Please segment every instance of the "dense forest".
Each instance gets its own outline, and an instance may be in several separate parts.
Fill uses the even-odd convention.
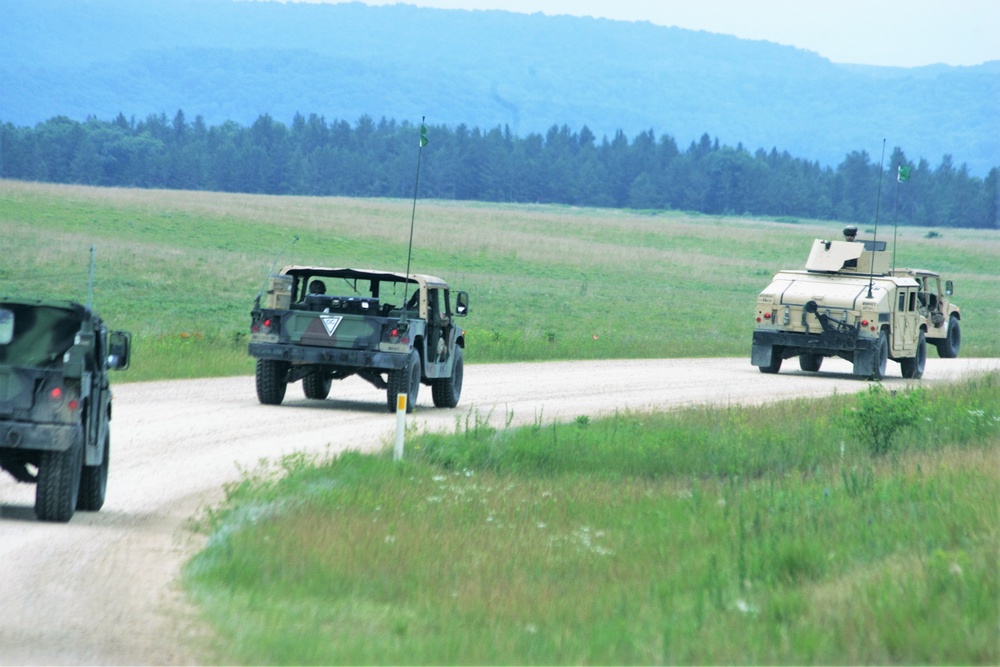
[[[263,114],[247,128],[233,121],[209,127],[200,115],[190,122],[180,110],[172,119],[163,113],[138,121],[120,114],[113,121],[54,118],[30,128],[0,123],[0,178],[80,184],[274,194],[412,197],[419,150],[421,165],[419,195],[428,198],[696,211],[704,213],[830,219],[869,223],[874,219],[881,186],[883,216],[888,210],[902,225],[997,228],[999,168],[993,168],[984,180],[970,175],[966,165],[956,166],[948,155],[934,168],[923,158],[914,163],[896,146],[883,162],[863,150],[851,151],[834,169],[778,151],[726,146],[707,134],[683,148],[669,135],[656,136],[652,129],[628,138],[622,131],[600,139],[586,127],[553,126],[544,134],[514,135],[508,127],[485,128],[428,126],[428,146],[418,150],[420,130],[411,123],[362,116],[354,123],[297,113],[289,126]],[[901,185],[896,177],[900,166],[909,169],[909,180]]]

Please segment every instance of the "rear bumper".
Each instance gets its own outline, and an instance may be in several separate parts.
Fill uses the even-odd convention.
[[[82,426],[78,424],[62,424],[38,423],[23,421],[11,420],[9,421],[0,421],[0,449],[38,450],[65,451],[78,442],[82,442],[83,436]]]
[[[825,356],[841,356],[852,361],[859,352],[864,357],[871,357],[878,346],[878,339],[841,334],[810,334],[790,332],[755,330],[753,334],[753,343],[751,363],[756,366],[770,366],[772,354],[777,353],[784,359],[806,354],[817,354]]]
[[[303,364],[315,364],[345,368],[372,368],[386,370],[398,370],[406,367],[410,356],[409,352],[389,352],[295,345],[275,343],[249,343],[249,356],[259,359],[271,359]]]

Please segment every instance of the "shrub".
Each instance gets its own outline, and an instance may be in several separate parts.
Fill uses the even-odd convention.
[[[924,401],[924,392],[921,388],[907,389],[901,392],[887,390],[879,383],[875,383],[856,396],[856,405],[848,410],[847,417],[861,444],[868,447],[873,455],[880,456],[889,452],[895,438],[900,430],[914,424],[920,418]]]

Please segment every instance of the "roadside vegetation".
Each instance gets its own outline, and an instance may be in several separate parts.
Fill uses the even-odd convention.
[[[787,218],[776,220],[655,211],[630,211],[552,206],[421,201],[417,204],[412,270],[440,276],[472,295],[471,315],[467,320],[467,363],[567,359],[749,356],[754,298],[778,269],[803,266],[812,238],[840,238],[840,224]],[[250,306],[279,250],[296,236],[301,237],[277,261],[277,267],[292,263],[405,270],[412,200],[258,196],[201,192],[98,188],[0,181],[0,279],[5,293],[86,300],[89,248],[96,245],[94,306],[114,327],[132,330],[136,338],[132,368],[116,381],[251,374],[254,366],[246,351]],[[1000,357],[1000,311],[997,307],[995,265],[1000,249],[998,230],[899,228],[897,265],[934,269],[955,282],[963,317],[963,357]],[[883,218],[878,237],[891,241],[892,227]],[[862,226],[862,237],[870,237],[873,228]]]
[[[609,417],[496,429],[477,413],[458,417],[453,433],[410,433],[404,462],[393,462],[391,451],[312,459],[301,454],[261,465],[227,488],[225,502],[203,514],[199,527],[210,535],[207,548],[187,566],[185,585],[215,629],[215,641],[206,649],[210,662],[296,664],[994,664],[1000,660],[995,628],[1000,611],[998,482],[1000,477],[1000,374],[992,373],[952,387],[889,392],[877,384],[856,395],[755,407],[699,407],[668,413],[623,412]],[[899,416],[889,436],[874,436],[870,427],[887,413]]]

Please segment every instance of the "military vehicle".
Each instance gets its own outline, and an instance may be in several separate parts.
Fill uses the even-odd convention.
[[[465,335],[454,319],[468,314],[469,294],[457,290],[453,309],[451,287],[443,280],[433,276],[382,271],[293,265],[269,276],[252,309],[249,354],[256,359],[256,393],[261,404],[278,405],[284,400],[287,384],[301,380],[305,396],[310,399],[327,399],[333,382],[355,375],[386,391],[388,409],[395,412],[399,394],[407,395],[406,412],[414,411],[421,383],[431,386],[434,406],[448,409],[458,405],[463,384]]]
[[[815,239],[804,270],[787,270],[778,272],[757,299],[751,358],[751,363],[765,373],[778,373],[784,359],[798,357],[801,370],[813,372],[819,371],[824,358],[837,356],[853,363],[853,375],[877,380],[885,377],[888,359],[898,362],[904,378],[921,378],[925,368],[927,341],[933,341],[942,357],[957,356],[960,344],[959,309],[945,299],[954,291],[950,280],[942,291],[938,274],[916,269],[889,270],[890,258],[882,241],[832,241]]]
[[[911,277],[917,281],[919,286],[917,295],[918,309],[926,321],[925,336],[927,343],[934,344],[940,358],[955,358],[959,355],[961,343],[960,317],[960,309],[949,301],[954,291],[953,281],[948,280],[943,283],[939,274],[929,270],[904,268],[894,270],[892,274]]]
[[[112,396],[107,371],[128,369],[132,335],[123,331],[109,331],[100,317],[87,307],[73,301],[40,300],[0,297],[0,466],[19,481],[36,484],[35,511],[39,520],[68,522],[77,510],[98,511],[104,505],[109,467],[110,445],[109,423],[112,415]]]

